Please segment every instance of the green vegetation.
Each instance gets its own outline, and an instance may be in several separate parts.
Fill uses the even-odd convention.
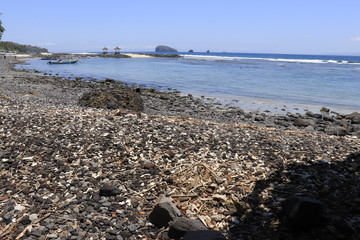
[[[47,52],[49,51],[45,48],[35,47],[37,46],[25,45],[19,44],[12,42],[0,42],[0,49],[7,51],[14,51],[24,53],[34,53],[43,52]]]
[[[0,21],[0,40],[1,40],[3,32],[5,31],[5,29],[2,25],[1,19]],[[0,14],[1,16],[1,12]]]
[[[1,20],[0,22],[0,40],[1,40],[3,32],[5,31],[5,29],[1,24]]]

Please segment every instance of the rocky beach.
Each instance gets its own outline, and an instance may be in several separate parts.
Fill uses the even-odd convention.
[[[278,115],[255,111],[246,112],[239,108],[223,106],[211,99],[197,98],[174,91],[165,92],[106,81],[70,79],[13,69],[13,64],[20,60],[0,59],[0,217],[0,239],[171,239],[324,239],[357,239],[360,235],[360,113],[342,114],[323,108],[319,113],[307,112],[303,114],[290,113]]]

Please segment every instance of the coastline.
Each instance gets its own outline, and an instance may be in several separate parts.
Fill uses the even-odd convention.
[[[14,230],[0,233],[2,237],[17,238],[30,224],[33,228],[26,234],[35,238],[46,237],[74,239],[104,238],[113,239],[159,239],[162,231],[148,223],[148,217],[155,203],[155,198],[161,194],[173,196],[174,201],[187,218],[201,218],[208,229],[218,230],[231,239],[238,237],[247,239],[265,236],[270,239],[295,234],[279,223],[280,213],[276,211],[282,199],[298,194],[321,200],[329,207],[329,215],[340,221],[356,218],[356,192],[359,181],[357,160],[348,157],[360,150],[360,141],[356,136],[357,115],[315,114],[300,115],[292,114],[269,116],[258,112],[245,112],[240,109],[206,102],[190,95],[182,96],[176,92],[162,92],[141,88],[137,89],[144,102],[144,110],[141,114],[126,111],[86,108],[77,105],[77,101],[84,93],[94,90],[104,91],[117,89],[116,85],[89,83],[78,80],[69,80],[11,69],[10,60],[0,60],[0,116],[1,124],[0,139],[3,144],[0,151],[3,170],[0,174],[2,188],[0,192],[1,225]],[[330,227],[316,230],[323,236],[335,237],[344,234],[333,228],[336,222],[330,222]],[[98,195],[103,185],[110,185],[119,189],[119,195],[108,197]],[[325,134],[328,126],[337,127],[331,136]],[[311,181],[325,183],[328,189],[320,188]],[[340,128],[345,128],[346,136],[338,137]],[[234,201],[241,206],[234,215]],[[303,179],[306,174],[312,177],[307,182]],[[16,228],[12,226],[14,218],[17,224]],[[284,178],[291,178],[289,183]],[[336,190],[339,194],[331,195]]]

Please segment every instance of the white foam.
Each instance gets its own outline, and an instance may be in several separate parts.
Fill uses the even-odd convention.
[[[312,59],[294,59],[274,58],[267,58],[247,57],[233,57],[223,56],[203,55],[181,55],[183,58],[191,60],[215,61],[233,61],[250,60],[254,60],[273,61],[280,62],[301,63],[315,63],[317,64],[322,63],[343,64],[351,64],[360,65],[360,63],[356,63],[345,61],[330,60]]]

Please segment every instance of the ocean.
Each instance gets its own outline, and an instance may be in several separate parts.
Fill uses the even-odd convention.
[[[78,77],[104,79],[109,78],[146,87],[159,89],[164,91],[176,89],[183,94],[190,94],[201,97],[212,98],[227,105],[231,105],[251,110],[267,110],[272,112],[291,111],[304,111],[308,110],[317,111],[323,106],[342,113],[349,113],[360,110],[360,56],[301,55],[285,54],[218,53],[217,53],[178,53],[182,58],[97,58],[81,59],[78,64],[51,65],[43,60],[32,60],[19,68],[32,69],[65,77]]]

